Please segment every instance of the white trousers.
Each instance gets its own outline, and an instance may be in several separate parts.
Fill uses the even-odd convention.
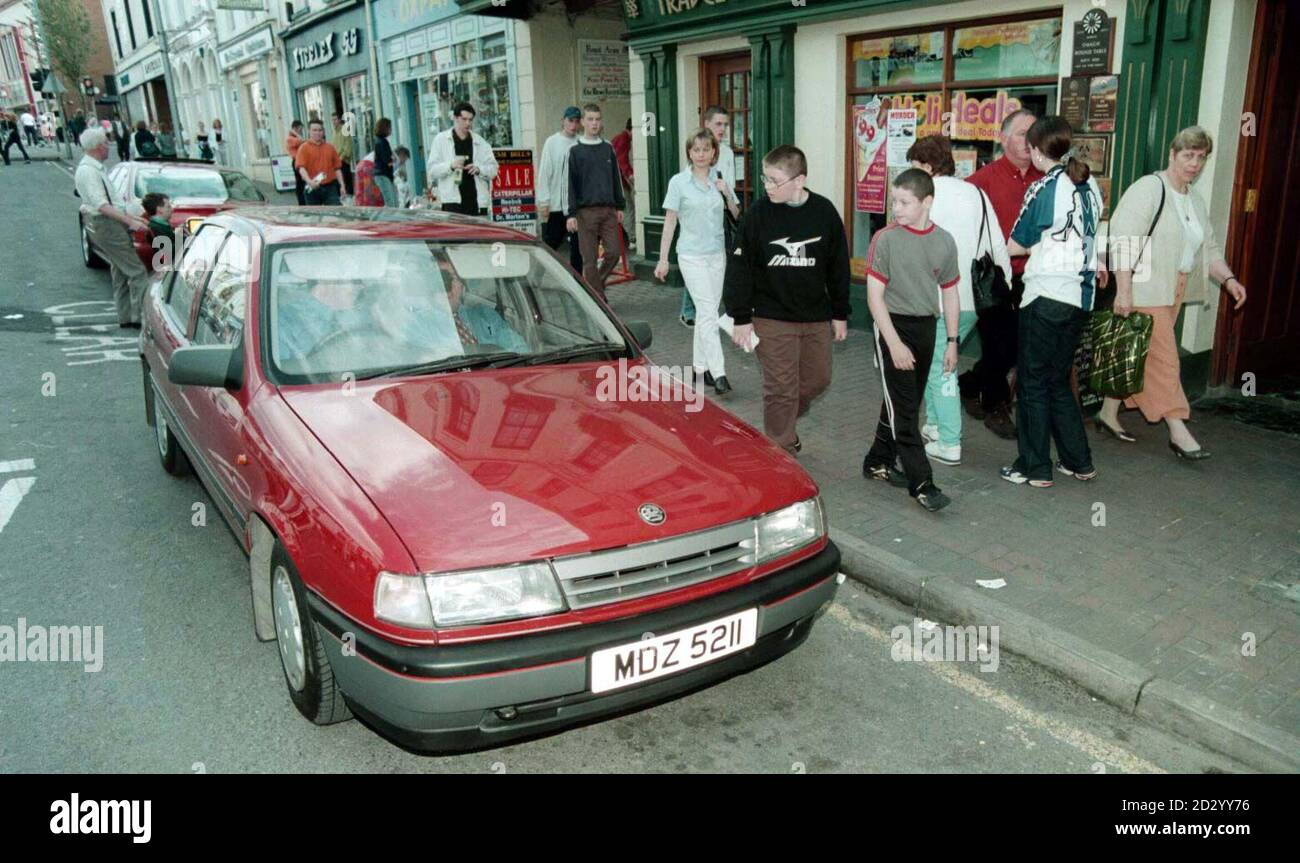
[[[724,251],[709,255],[678,255],[678,261],[686,287],[695,305],[695,318],[693,348],[693,365],[696,370],[708,370],[715,378],[725,375],[725,363],[718,324],[719,310],[723,289],[726,267],[726,256]]]

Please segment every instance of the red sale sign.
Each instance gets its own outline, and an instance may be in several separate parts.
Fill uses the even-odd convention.
[[[492,222],[527,222],[536,218],[535,178],[532,151],[527,149],[495,149],[494,153],[499,167],[497,175],[493,180],[491,189],[492,203]]]

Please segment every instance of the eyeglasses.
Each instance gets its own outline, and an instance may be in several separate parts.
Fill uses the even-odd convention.
[[[766,175],[762,176],[762,182],[765,187],[774,188],[778,188],[797,178],[795,177],[791,177],[779,182]]]

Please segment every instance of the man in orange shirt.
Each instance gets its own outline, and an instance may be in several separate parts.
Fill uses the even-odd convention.
[[[296,175],[305,185],[305,201],[307,205],[340,205],[341,191],[344,185],[341,158],[333,145],[326,141],[323,121],[314,118],[309,124],[309,139],[300,143],[294,161]]]
[[[302,179],[299,175],[297,167],[297,154],[302,141],[302,131],[303,125],[299,119],[292,122],[290,131],[285,142],[285,148],[294,166],[295,184],[295,195],[299,206],[305,205],[305,186]]]

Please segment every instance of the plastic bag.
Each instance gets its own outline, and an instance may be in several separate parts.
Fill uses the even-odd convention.
[[[1094,392],[1105,397],[1124,398],[1142,391],[1145,361],[1149,349],[1153,323],[1152,316],[1141,312],[1132,312],[1125,318],[1108,311],[1094,312],[1091,320],[1092,352],[1089,385]]]

